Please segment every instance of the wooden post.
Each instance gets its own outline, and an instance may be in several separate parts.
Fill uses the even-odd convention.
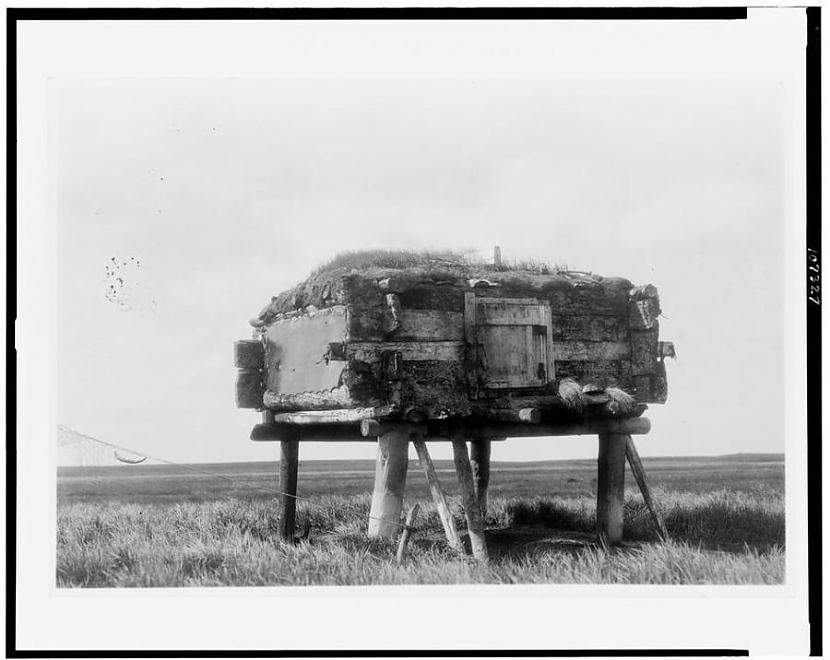
[[[597,521],[597,532],[602,545],[611,545],[621,543],[623,536],[623,509],[626,441],[627,435],[616,433],[600,433],[599,440],[596,517]]]
[[[473,477],[465,439],[462,435],[454,435],[452,440],[454,459],[457,475],[461,489],[466,520],[473,554],[480,561],[485,562],[489,560],[483,527],[483,521],[477,498],[473,481]]]
[[[400,516],[402,508],[408,462],[408,451],[409,435],[399,431],[392,431],[378,437],[378,447],[374,487],[368,525],[368,536],[392,539],[400,530]]]
[[[482,437],[471,440],[471,451],[470,459],[475,489],[480,511],[483,518],[486,517],[487,509],[487,492],[489,483],[490,469],[491,439]]]
[[[419,511],[419,504],[415,503],[408,513],[406,519],[404,528],[399,540],[396,556],[397,563],[402,563],[414,523]]]
[[[420,438],[413,438],[413,444],[418,455],[420,464],[427,480],[430,491],[449,544],[452,549],[461,552],[463,548],[450,511],[446,495],[437,477],[434,466],[426,446],[426,442]]]
[[[285,541],[294,541],[294,532],[296,517],[296,505],[299,440],[295,437],[281,439],[280,444],[279,477],[279,518],[278,529],[280,538]],[[273,424],[274,414],[270,411],[263,411],[262,416],[263,424],[269,426]]]
[[[669,537],[663,520],[656,508],[647,483],[645,471],[641,460],[631,436],[626,436],[626,455],[633,475],[641,491],[645,502],[661,540],[666,541]]]

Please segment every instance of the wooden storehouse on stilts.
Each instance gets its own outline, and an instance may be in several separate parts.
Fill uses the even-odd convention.
[[[346,255],[321,269],[298,286],[275,297],[251,322],[254,338],[235,342],[237,407],[261,410],[264,418],[252,431],[251,439],[281,441],[280,468],[282,499],[281,533],[292,539],[299,441],[373,440],[379,444],[368,534],[391,538],[400,531],[409,441],[414,444],[450,545],[460,549],[459,538],[426,445],[433,440],[451,440],[472,549],[477,558],[486,558],[482,519],[486,507],[491,442],[515,437],[599,434],[597,529],[603,543],[615,543],[622,539],[622,499],[626,456],[650,506],[651,500],[631,436],[648,432],[650,423],[642,415],[649,403],[664,403],[667,396],[665,358],[675,356],[672,343],[659,341],[660,304],[655,286],[636,286],[626,279],[557,269],[506,267],[500,263],[473,264],[459,258],[387,252]]]

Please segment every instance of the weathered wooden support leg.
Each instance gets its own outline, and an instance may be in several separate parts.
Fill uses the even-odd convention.
[[[409,434],[399,431],[393,431],[379,436],[374,487],[368,525],[368,536],[391,539],[402,529],[400,522],[408,463],[408,454]]]
[[[486,517],[487,509],[487,495],[490,473],[491,439],[482,437],[471,440],[470,454],[470,458],[476,493],[478,502],[482,517]]]
[[[484,534],[483,521],[474,486],[472,470],[470,463],[466,442],[463,436],[455,435],[452,440],[455,467],[461,490],[462,498],[473,555],[480,561],[486,562],[489,558]]]
[[[626,440],[629,436],[617,433],[600,433],[599,440],[596,517],[597,521],[597,532],[602,545],[613,545],[621,542],[623,537],[623,510]]]
[[[281,440],[280,445],[280,460],[279,464],[280,478],[280,503],[279,534],[282,540],[293,542],[296,516],[296,502],[298,467],[298,457],[299,441],[295,438],[288,440]]]
[[[402,563],[405,555],[408,543],[414,523],[419,511],[419,504],[415,503],[408,513],[405,522],[405,526],[399,540],[396,556],[396,560],[398,564]]]
[[[648,509],[661,540],[666,541],[669,537],[664,522],[655,505],[648,486],[645,471],[642,462],[634,444],[632,437],[630,435],[626,436],[626,455],[633,475],[639,487],[646,505]]]
[[[425,441],[420,438],[413,438],[413,444],[419,457],[419,461],[425,476],[448,542],[452,549],[461,552],[463,548],[455,526],[447,500],[446,494],[439,481]]]

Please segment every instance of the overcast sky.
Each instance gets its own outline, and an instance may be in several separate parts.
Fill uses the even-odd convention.
[[[790,89],[782,72],[745,65],[774,47],[742,25],[696,68],[689,55],[711,41],[709,23],[683,24],[650,53],[667,70],[682,60],[683,75],[651,75],[633,60],[629,75],[464,76],[284,78],[54,79],[50,87],[51,182],[57,187],[58,263],[58,421],[83,433],[174,460],[221,461],[274,459],[278,447],[246,440],[259,414],[234,408],[233,340],[251,336],[247,319],[337,251],[378,247],[476,250],[485,257],[499,244],[505,258],[535,258],[658,286],[662,304],[661,339],[674,341],[679,359],[668,362],[669,402],[651,407],[652,433],[637,443],[645,456],[783,451],[783,272]],[[596,456],[594,438],[511,440],[494,448],[494,461]],[[571,24],[569,53],[617,63],[630,53],[608,46],[598,26]],[[301,458],[373,457],[371,444],[302,446]],[[731,69],[731,55],[745,63]],[[625,22],[613,28],[625,37]]]

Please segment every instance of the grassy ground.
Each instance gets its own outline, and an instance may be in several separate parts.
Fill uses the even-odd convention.
[[[784,530],[783,463],[779,457],[724,457],[713,459],[652,459],[645,461],[673,541],[658,543],[639,494],[627,490],[625,518],[627,536],[623,546],[606,551],[594,543],[593,461],[567,461],[530,464],[494,464],[487,528],[491,565],[481,566],[450,553],[420,473],[409,471],[406,505],[419,501],[422,509],[404,565],[395,564],[395,543],[367,539],[365,531],[370,499],[372,463],[364,461],[302,463],[298,515],[301,526],[307,520],[311,527],[309,540],[293,546],[281,545],[276,537],[277,511],[274,496],[263,488],[275,488],[272,465],[200,466],[204,470],[224,473],[233,483],[173,466],[61,470],[59,476],[57,583],[64,587],[458,583],[541,583],[758,584],[781,583],[784,578]],[[438,462],[439,474],[451,493],[458,528],[465,528],[449,465]]]

